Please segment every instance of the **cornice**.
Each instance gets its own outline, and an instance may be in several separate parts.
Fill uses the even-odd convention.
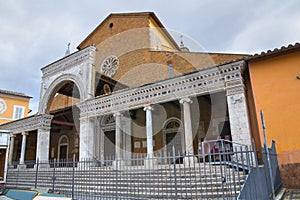
[[[40,129],[50,129],[51,125],[51,121],[53,117],[53,115],[42,114],[40,115],[36,115],[25,118],[7,123],[0,126],[0,129],[7,130],[8,130],[13,133],[20,133],[26,131],[30,131]]]
[[[107,114],[112,114],[115,112],[119,112],[143,107],[146,105],[167,102],[181,99],[187,97],[195,96],[224,91],[237,87],[243,86],[243,79],[242,75],[245,68],[245,61],[239,61],[228,64],[217,66],[201,70],[195,72],[161,81],[135,88],[126,89],[115,92],[109,95],[97,97],[77,104],[81,111],[81,116],[99,116]]]

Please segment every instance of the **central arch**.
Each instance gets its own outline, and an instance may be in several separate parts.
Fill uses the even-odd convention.
[[[62,86],[69,82],[75,83],[74,84],[78,90],[80,101],[82,101],[87,98],[87,91],[83,88],[85,88],[84,84],[76,75],[70,74],[65,74],[56,78],[49,86],[43,85],[42,86],[42,90],[45,89],[46,91],[44,92],[40,102],[39,109],[39,114],[48,114],[50,109],[51,103],[54,98],[55,95]]]
[[[45,90],[41,99],[41,103],[38,111],[42,114],[49,114],[53,116],[51,123],[50,135],[49,142],[50,147],[49,150],[50,159],[55,159],[63,161],[70,159],[75,155],[76,158],[79,158],[80,130],[80,125],[79,118],[80,112],[79,108],[75,106],[78,102],[82,101],[87,97],[84,85],[80,78],[72,74],[65,74],[56,78],[48,87],[44,86]]]

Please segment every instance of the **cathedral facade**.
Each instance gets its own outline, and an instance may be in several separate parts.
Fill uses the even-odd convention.
[[[11,132],[9,163],[17,162],[22,165],[31,160],[47,161],[51,159],[63,160],[70,159],[74,156],[78,159],[92,159],[103,160],[107,158],[112,158],[120,160],[130,159],[135,154],[142,154],[146,157],[166,156],[172,153],[173,148],[183,156],[200,153],[201,143],[206,141],[222,139],[229,141],[233,144],[253,145],[253,141],[257,136],[251,133],[251,121],[248,98],[251,92],[249,85],[249,76],[246,69],[246,63],[242,58],[248,55],[195,52],[189,51],[183,41],[178,45],[173,37],[166,29],[154,13],[142,13],[110,14],[78,47],[78,51],[62,58],[42,68],[42,75],[39,109],[38,114],[2,125],[0,128]]]

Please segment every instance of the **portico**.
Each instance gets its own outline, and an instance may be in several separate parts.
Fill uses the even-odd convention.
[[[211,106],[210,109],[211,120],[206,120],[206,124],[208,123],[206,130],[207,134],[202,135],[201,139],[215,139],[220,138],[220,124],[224,125],[226,121],[229,123],[231,135],[228,138],[235,142],[251,145],[251,139],[245,95],[243,79],[244,61],[232,63],[194,72],[184,76],[175,77],[170,79],[148,85],[116,92],[108,96],[102,96],[77,104],[80,109],[80,115],[90,118],[114,115],[116,120],[113,123],[115,127],[115,159],[120,160],[125,159],[125,152],[124,144],[128,143],[132,144],[130,152],[135,152],[135,147],[138,148],[142,146],[146,147],[146,158],[152,158],[158,150],[157,143],[159,143],[159,136],[155,135],[158,130],[154,130],[157,125],[153,116],[155,112],[155,107],[164,107],[167,112],[174,112],[174,108],[168,109],[166,105],[177,105],[178,116],[183,126],[181,130],[184,137],[181,137],[181,143],[184,147],[182,153],[188,157],[196,153],[199,131],[202,127],[203,120],[200,117],[201,110],[200,101],[210,101]],[[143,125],[145,129],[130,128],[125,130],[123,126],[122,119],[126,118],[131,123],[138,123],[135,118],[129,115],[125,118],[121,113],[134,113],[139,116],[139,119],[144,119]],[[144,131],[143,136],[146,140],[140,142],[133,136],[140,135],[140,130]],[[86,152],[88,148],[81,148],[80,155],[90,155],[90,157],[98,157],[95,155],[91,155]],[[129,132],[129,137],[125,143],[124,137]],[[168,118],[172,117],[171,114],[167,114]],[[86,129],[85,132],[93,132]],[[193,160],[189,160],[188,162],[193,162]],[[195,114],[199,114],[198,118]],[[201,117],[203,118],[204,112]]]

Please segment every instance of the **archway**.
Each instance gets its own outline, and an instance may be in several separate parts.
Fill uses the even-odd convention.
[[[80,127],[79,116],[80,112],[76,104],[81,101],[81,93],[80,89],[77,84],[71,80],[67,79],[59,82],[55,81],[51,84],[48,90],[44,93],[43,104],[41,111],[54,116],[51,122],[50,137],[50,146],[49,151],[50,159],[64,160],[71,159],[74,155],[79,159],[79,135]]]

